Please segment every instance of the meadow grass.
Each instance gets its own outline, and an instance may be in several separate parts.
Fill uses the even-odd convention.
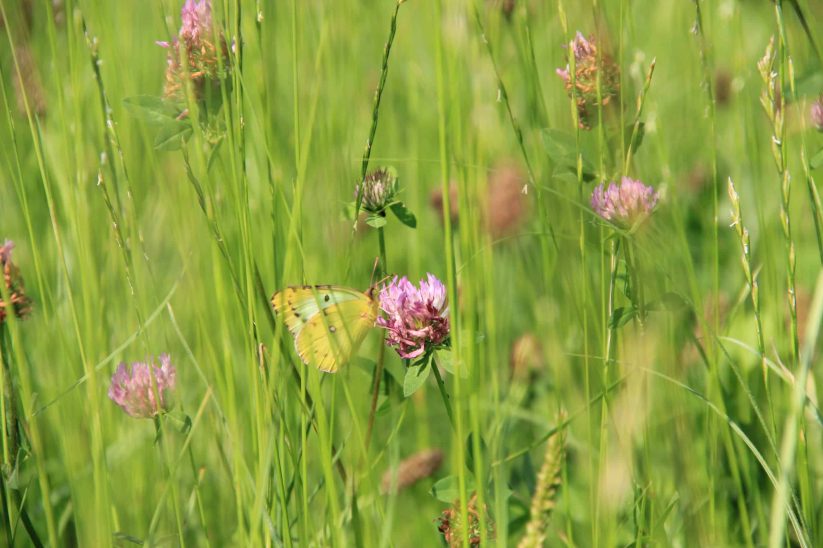
[[[0,238],[15,242],[11,257],[33,305],[21,320],[8,303],[0,317],[2,453],[0,546],[190,545],[195,546],[510,546],[818,546],[823,544],[823,418],[817,404],[820,356],[817,345],[823,308],[823,224],[816,180],[823,161],[823,139],[808,110],[823,88],[823,7],[811,0],[571,1],[491,0],[212,1],[216,84],[203,91],[191,77],[185,51],[154,44],[179,35],[181,2],[0,1],[2,106],[0,137]],[[384,344],[386,329],[372,329],[353,359],[332,375],[302,363],[269,298],[288,285],[335,284],[365,290],[398,274],[415,282],[430,272],[445,283],[450,307],[450,351],[438,350],[422,387],[404,397],[412,363]],[[149,361],[167,352],[178,372],[171,408],[153,420],[131,418],[106,396],[117,364]],[[605,222],[589,204],[595,186],[624,176],[652,185],[661,197],[651,215],[635,227]],[[364,201],[357,184],[379,166],[392,166],[399,177],[399,198],[417,221],[406,227],[393,213],[354,223]],[[569,63],[570,87],[585,83],[569,45],[577,30],[597,43],[595,71],[585,114],[555,71]],[[174,101],[161,102],[169,61],[184,66]],[[614,62],[620,93],[613,94],[603,66]],[[4,279],[0,300],[10,303],[14,286]]]

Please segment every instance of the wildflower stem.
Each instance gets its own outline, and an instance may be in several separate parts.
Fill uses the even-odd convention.
[[[156,416],[153,418],[156,434],[156,439],[165,464],[171,491],[172,503],[180,546],[186,546],[183,530],[182,517],[179,504],[177,486],[175,478],[175,466],[173,466],[174,459],[171,452],[171,448],[165,434],[161,416]]]
[[[440,394],[449,419],[450,424],[453,430],[455,430],[455,425],[452,407],[450,401],[450,397],[446,390],[444,381],[440,373],[439,368],[432,354],[430,365],[435,376]]]
[[[614,319],[614,301],[617,278],[618,256],[620,248],[620,239],[612,238],[609,253],[609,284],[606,315],[607,327],[603,362],[602,379],[603,395],[601,405],[599,455],[598,470],[602,470],[605,465],[604,458],[608,440],[608,396],[607,398],[610,371],[613,360],[612,354],[617,331]],[[602,503],[599,495],[594,505],[594,523],[598,524]],[[598,545],[600,532],[595,528],[595,535],[594,545]]]
[[[3,364],[0,368],[0,414],[2,434],[2,473],[10,472],[14,469],[17,454],[18,438],[16,411],[16,404],[11,380],[10,357],[7,352],[5,325],[0,321],[0,360]]]
[[[641,328],[644,326],[646,317],[644,287],[643,289],[642,276],[640,270],[634,241],[627,237],[624,245],[627,268],[631,285],[631,294],[634,305],[637,311],[637,316]]]
[[[372,122],[361,163],[361,171],[355,200],[354,227],[356,229],[360,210],[363,199],[364,183],[368,169],[370,158],[379,118],[379,109],[388,74],[388,63],[397,28],[397,20],[401,4],[405,0],[397,0],[390,24],[389,35],[384,50],[381,66],[381,72],[379,82],[375,94],[372,112]],[[385,354],[384,342],[385,332],[381,329],[381,343],[379,348],[377,362],[374,373],[373,388],[365,441],[366,447],[370,444],[381,380],[383,373]],[[378,279],[385,275],[387,271],[384,231],[383,227],[378,227],[379,265],[377,271]]]
[[[380,329],[380,336],[381,339],[379,347],[377,361],[374,373],[373,386],[365,443],[367,448],[370,443],[376,412],[377,403],[381,381],[383,374],[385,354],[385,330]],[[387,274],[387,266],[385,239],[383,227],[377,227],[378,236],[379,262],[377,272],[378,280]]]
[[[608,380],[608,369],[612,361],[613,340],[616,335],[616,328],[613,321],[614,311],[614,303],[617,274],[618,256],[620,248],[620,239],[614,239],[611,243],[609,255],[609,270],[610,268],[607,311],[608,328],[604,356],[604,368],[603,381],[605,386]]]

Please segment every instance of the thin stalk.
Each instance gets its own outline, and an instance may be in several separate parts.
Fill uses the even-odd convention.
[[[406,0],[397,0],[390,24],[389,33],[384,50],[381,66],[381,72],[373,103],[372,116],[372,122],[361,162],[361,170],[356,199],[354,222],[356,227],[363,196],[363,184],[368,170],[372,148],[377,129],[379,118],[379,110],[388,75],[389,61],[393,43],[397,32],[397,20],[400,7]],[[367,447],[370,443],[375,418],[377,401],[384,368],[385,351],[384,346],[385,333],[381,330],[381,338],[377,361],[374,372],[373,387],[365,442]],[[377,227],[379,261],[377,269],[377,279],[380,279],[388,273],[387,265],[384,227]]]
[[[788,153],[785,142],[786,131],[783,119],[786,103],[782,93],[777,98],[775,91],[777,84],[782,92],[788,83],[792,82],[790,89],[794,100],[793,67],[783,13],[783,0],[776,0],[774,6],[778,37],[776,56],[769,59],[769,49],[760,66],[772,104],[771,112],[763,101],[774,127],[772,147],[780,180],[781,202],[780,220],[786,247],[785,264],[790,321],[791,370],[796,372],[797,377],[790,415],[787,421],[781,445],[781,457],[780,480],[772,501],[769,532],[769,546],[773,548],[783,544],[786,519],[785,507],[794,471],[798,435],[806,437],[805,430],[798,431],[798,405],[802,408],[805,396],[806,368],[800,365],[795,278],[796,258],[790,216],[791,178],[788,168]],[[773,70],[775,58],[778,64],[779,85],[774,82],[774,77],[765,73],[766,65]],[[802,496],[805,511],[808,497]],[[808,460],[804,474],[809,475]],[[802,489],[805,482],[801,482]]]
[[[390,24],[389,35],[384,50],[382,61],[380,77],[374,99],[372,113],[372,122],[361,162],[361,169],[357,195],[355,202],[355,209],[353,231],[357,229],[357,221],[362,203],[362,183],[364,180],[367,172],[374,140],[378,126],[379,114],[379,110],[388,74],[389,63],[388,63],[397,28],[397,20],[400,7],[406,0],[396,0],[395,9]]]
[[[627,145],[623,174],[627,176],[630,169],[631,164],[635,147],[634,145],[635,141],[638,137],[641,121],[641,117],[656,65],[656,58],[653,58],[649,66],[644,83],[643,89],[637,100],[637,106],[630,139]]]
[[[173,458],[171,446],[166,438],[161,417],[158,416],[154,418],[154,423],[156,434],[156,438],[160,447],[159,448],[165,463],[168,477],[168,481],[171,490],[172,504],[177,530],[179,545],[182,547],[186,546],[183,528],[183,521],[178,498],[177,483],[174,474]],[[153,389],[156,391],[156,385]],[[153,380],[152,384],[155,384]],[[159,399],[154,401],[160,401]]]
[[[68,255],[64,245],[50,171],[47,167],[40,124],[27,102],[26,113],[38,170],[45,196],[50,223],[56,246],[60,268],[65,286],[72,326],[81,362],[88,379],[88,395],[91,412],[90,417],[91,451],[93,475],[95,512],[101,517],[98,523],[98,542],[107,542],[110,538],[110,508],[108,492],[106,460],[97,380],[88,353],[87,344],[81,332],[81,314],[72,288]],[[8,25],[6,25],[6,34],[13,59],[17,78],[22,82],[22,75],[15,44]],[[51,505],[45,503],[46,514],[50,527],[50,539],[54,534],[55,526]],[[0,2],[0,12],[4,20],[8,20],[4,2]],[[40,476],[45,480],[45,473]]]
[[[440,373],[439,368],[434,359],[432,357],[430,365],[435,376],[440,395],[447,413],[452,430],[456,431],[454,415],[451,404],[449,395],[446,390],[444,381]]]
[[[377,404],[381,382],[383,375],[385,355],[385,331],[381,329],[380,339],[377,361],[374,372],[373,384],[365,443],[366,447],[369,446],[373,429],[376,414]],[[378,280],[387,274],[387,263],[384,230],[383,226],[377,228],[378,237],[379,269]]]
[[[759,286],[756,274],[752,267],[750,236],[748,230],[744,225],[740,200],[731,178],[728,179],[728,192],[732,206],[732,223],[741,245],[741,260],[753,307],[755,319],[757,346],[760,357],[764,388],[771,420],[771,437],[776,439],[776,423],[769,385],[766,349],[762,323]]]
[[[631,293],[633,304],[637,311],[637,317],[641,329],[644,328],[646,317],[645,295],[644,291],[643,276],[638,263],[637,251],[635,247],[635,242],[631,235],[625,237],[624,249],[625,251],[626,264],[631,286]]]
[[[448,90],[451,89],[449,60],[444,45],[444,27],[438,23],[438,30],[433,33],[435,37],[435,56],[438,123],[438,134],[441,192],[443,197],[444,253],[449,303],[457,303],[457,279],[455,245],[451,218],[450,191],[449,187],[450,173],[449,155],[452,147],[451,136],[447,129],[449,115],[453,112],[452,105],[448,101]],[[460,514],[465,523],[468,518],[468,499],[465,467],[461,465],[457,468]],[[459,415],[453,415],[454,432],[452,438],[455,448],[455,460],[460,463],[464,462],[464,445],[462,437],[462,423]],[[460,315],[451,313],[451,344],[457,362],[461,359],[460,332]],[[433,4],[433,21],[443,22],[443,0],[436,0]],[[460,404],[460,375],[455,377],[455,397]],[[468,544],[468,529],[463,527],[462,542]]]
[[[615,292],[617,280],[618,262],[620,247],[620,240],[612,237],[609,253],[609,283],[607,313],[606,317],[608,322],[606,336],[603,362],[602,377],[603,396],[601,404],[599,447],[599,460],[597,469],[602,471],[605,464],[606,448],[608,437],[608,407],[607,388],[612,366],[614,362],[613,355],[617,330],[613,318],[615,307]],[[599,528],[601,507],[601,497],[597,496],[593,521],[593,546],[599,546],[601,541]],[[591,480],[597,482],[597,477]]]

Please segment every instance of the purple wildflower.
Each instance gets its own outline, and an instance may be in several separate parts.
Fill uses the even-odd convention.
[[[810,115],[811,121],[815,128],[819,131],[823,131],[823,95],[812,104],[810,111]]]
[[[14,247],[13,242],[6,240],[4,244],[0,247],[0,276],[5,287],[4,291],[8,298],[8,303],[3,298],[3,293],[0,293],[0,325],[4,322],[9,312],[13,312],[15,316],[22,319],[31,311],[31,301],[26,295],[23,279],[18,268],[12,261],[12,251]]]
[[[568,95],[574,98],[577,108],[580,128],[589,129],[588,119],[590,114],[590,107],[598,104],[607,105],[619,90],[619,71],[613,60],[605,53],[598,54],[598,50],[594,38],[585,38],[582,33],[577,32],[574,39],[569,43],[567,47],[574,59],[574,78],[572,78],[570,62],[565,68],[557,68],[556,73],[562,79]]]
[[[113,375],[108,393],[108,397],[124,410],[129,415],[136,418],[151,418],[170,408],[170,396],[175,387],[176,371],[167,354],[159,355],[160,367],[152,363],[135,362],[128,366],[124,363],[120,364]],[[153,386],[149,367],[152,368],[156,390]],[[157,404],[156,394],[160,398]]]
[[[446,287],[433,274],[427,274],[427,279],[421,280],[419,289],[409,282],[407,277],[395,278],[380,290],[380,306],[386,316],[377,319],[377,325],[387,329],[387,344],[394,347],[400,356],[407,359],[413,359],[423,354],[427,349],[444,343],[449,334],[448,303]]]
[[[214,34],[212,28],[212,9],[210,0],[186,0],[181,11],[181,26],[178,36],[171,41],[156,41],[158,45],[168,50],[165,95],[174,98],[181,98],[184,80],[188,79],[192,82],[196,97],[201,98],[208,82],[213,83],[224,76],[229,64],[228,46],[222,33]]]
[[[645,185],[641,181],[622,176],[620,184],[610,183],[606,189],[604,183],[594,189],[591,199],[591,206],[598,215],[611,222],[624,227],[631,227],[649,215],[657,203],[659,196],[653,187]]]
[[[576,65],[582,63],[586,62],[588,57],[595,56],[597,51],[593,40],[590,41],[585,38],[582,33],[578,31],[569,46],[574,56]],[[570,68],[568,63],[565,68],[566,69],[557,68],[556,72],[564,81],[568,82],[570,78]]]
[[[11,253],[14,247],[14,243],[10,240],[6,240],[4,244],[0,248],[0,264],[5,264],[11,260]]]
[[[202,37],[206,37],[210,34],[212,25],[211,4],[210,0],[186,0],[181,12],[182,26],[181,25],[180,35],[183,40],[187,42],[199,42]]]

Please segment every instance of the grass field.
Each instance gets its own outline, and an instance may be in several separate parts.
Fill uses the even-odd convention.
[[[823,418],[818,407],[821,355],[817,346],[823,307],[823,227],[816,181],[823,163],[823,107],[811,108],[823,89],[823,5],[815,0],[574,1],[562,0],[217,0],[144,2],[0,0],[2,107],[0,123],[0,241],[4,283],[0,284],[0,341],[2,400],[1,546],[620,546],[823,546]],[[404,275],[415,284],[429,273],[443,282],[450,306],[426,312],[448,323],[448,337],[421,336],[420,355],[405,359],[388,343],[394,333],[319,297],[347,295],[358,312],[388,304],[382,289]],[[144,412],[123,413],[108,392],[119,363],[159,363],[166,353],[177,375],[144,367],[143,392],[129,392]],[[592,202],[593,191],[627,176],[653,188],[628,212],[609,214]],[[304,328],[290,310],[275,315],[270,299],[279,289],[327,283],[354,289],[292,290],[318,323]],[[397,195],[376,206],[357,184],[384,165],[397,177]],[[322,334],[311,350],[332,350],[335,374],[300,360],[293,339]],[[334,327],[366,336],[353,352],[337,349],[323,329]]]

